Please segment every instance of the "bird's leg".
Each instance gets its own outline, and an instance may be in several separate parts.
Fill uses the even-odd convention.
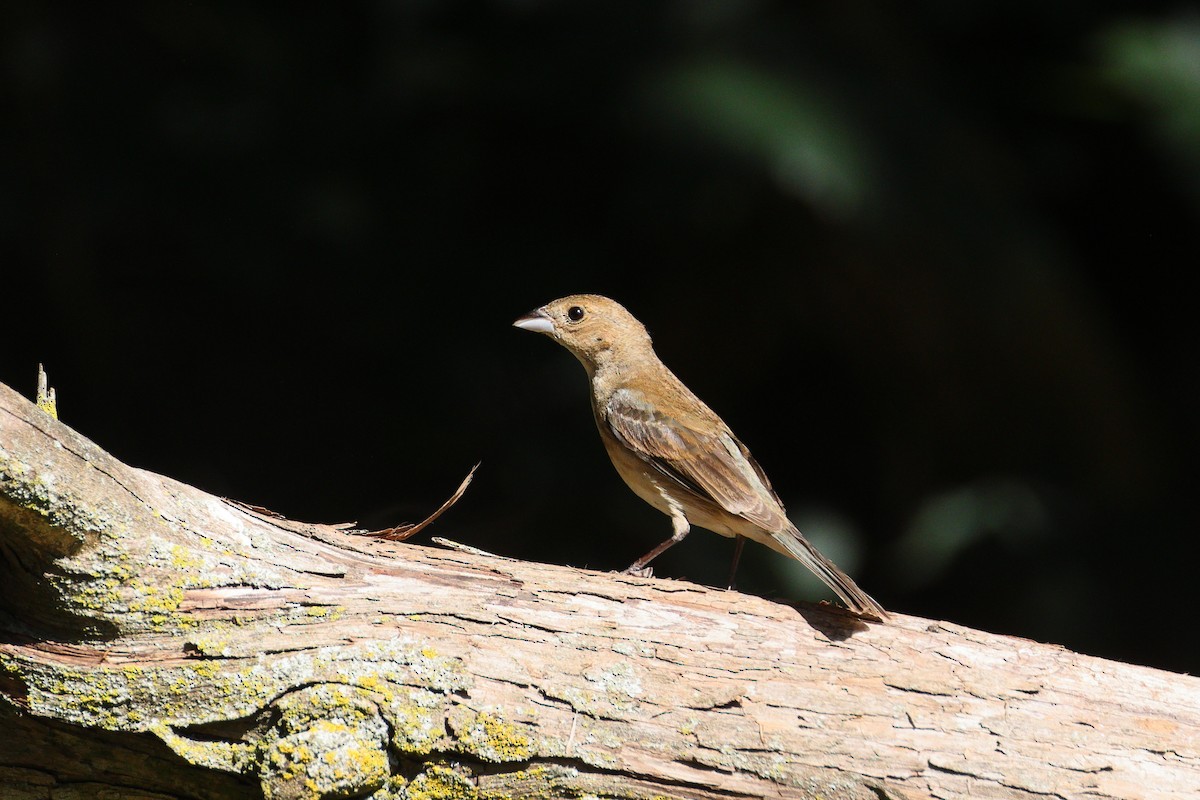
[[[682,540],[687,536],[690,530],[690,524],[680,509],[673,509],[671,515],[673,531],[673,535],[637,560],[624,571],[625,574],[635,574],[640,572],[655,558],[668,548]]]
[[[733,556],[729,571],[727,586],[729,590],[735,590],[735,579],[737,570],[744,547],[746,538],[740,534],[735,536],[735,547]]]

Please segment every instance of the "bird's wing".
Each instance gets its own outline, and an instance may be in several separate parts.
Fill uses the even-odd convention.
[[[700,419],[681,418],[664,414],[635,390],[622,389],[613,393],[605,408],[605,422],[615,437],[651,467],[694,495],[769,531],[781,530],[788,525],[786,515],[768,480],[745,446],[723,425]]]

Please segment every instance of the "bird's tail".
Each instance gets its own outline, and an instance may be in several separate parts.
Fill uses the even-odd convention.
[[[802,563],[826,584],[852,610],[861,615],[873,618],[880,621],[887,619],[887,613],[880,604],[860,589],[854,581],[814,547],[793,525],[785,530],[770,535],[791,556]]]

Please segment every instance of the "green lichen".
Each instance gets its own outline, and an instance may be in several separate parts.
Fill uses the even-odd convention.
[[[217,717],[233,718],[253,713],[267,698],[280,690],[280,685],[264,680],[257,667],[233,668],[220,661],[199,659],[193,662],[161,667],[132,666],[81,668],[24,663],[19,666],[28,687],[28,701],[31,711],[82,725],[113,730],[145,730],[158,721],[187,724]],[[147,718],[150,710],[155,717]]]
[[[145,503],[139,508],[104,502],[90,504],[70,485],[57,483],[55,473],[16,461],[6,451],[0,451],[0,490],[13,504],[44,521],[24,520],[20,528],[40,554],[60,554],[45,576],[57,596],[53,603],[65,611],[90,620],[102,620],[125,632],[197,629],[213,624],[180,608],[189,590],[224,585],[277,588],[286,584],[302,589],[296,581],[285,579],[280,569],[229,550],[228,543],[217,541],[199,531],[183,530],[185,523]],[[330,611],[318,612],[323,620],[332,620],[345,609],[333,606]],[[104,625],[89,625],[88,635],[112,634]],[[180,532],[188,534],[186,543],[178,541]]]
[[[511,800],[515,797],[528,798],[546,798],[577,797],[583,800],[596,796],[580,792],[577,785],[579,771],[571,767],[556,765],[537,765],[529,768],[503,774],[502,780],[490,785],[478,787],[480,800]]]
[[[18,671],[28,687],[30,712],[82,725],[115,730],[145,730],[156,721],[176,725],[249,716],[259,712],[265,703],[299,686],[321,683],[341,688],[324,690],[309,703],[324,699],[318,715],[355,722],[345,715],[364,702],[384,715],[392,726],[394,745],[403,752],[428,753],[446,736],[443,706],[448,692],[469,688],[472,680],[457,659],[434,654],[421,644],[394,640],[358,644],[260,659],[198,658],[168,665],[75,667],[53,666],[13,659],[5,667]],[[221,640],[199,636],[188,639],[190,652],[215,656],[228,646]],[[415,683],[434,688],[412,688]]]
[[[389,777],[389,763],[386,748],[387,727],[365,690],[338,684],[321,684],[286,696],[274,705],[279,716],[264,737],[264,756],[259,773],[264,795],[269,798],[283,794],[291,798],[310,796],[314,798],[359,796],[385,787]]]
[[[434,691],[447,692],[468,688],[473,680],[464,670],[460,659],[439,655],[428,647],[397,640],[369,642],[344,648],[327,648],[316,656],[318,666],[351,676],[357,674],[367,674],[399,684],[418,684]],[[369,671],[363,669],[363,664],[370,664]]]
[[[229,742],[206,740],[193,740],[178,734],[168,726],[161,722],[156,722],[149,726],[149,730],[156,735],[178,755],[193,765],[234,773],[245,773],[257,768],[262,759],[260,745],[256,742]]]
[[[369,691],[350,686],[325,683],[286,694],[273,704],[273,713],[256,717],[267,726],[253,729],[243,743],[190,739],[158,721],[149,728],[188,762],[210,768],[257,775],[265,798],[317,798],[374,796],[381,800],[403,796],[397,793],[403,784],[392,779],[387,748],[387,724],[379,715]]]
[[[630,716],[638,713],[640,706],[639,699],[644,692],[640,676],[628,661],[620,661],[610,664],[593,666],[584,671],[583,676],[587,683],[583,686],[565,686],[555,692],[555,696],[569,703],[574,710],[593,716]]]
[[[404,777],[397,775],[390,775],[383,786],[367,798],[367,800],[408,800],[407,788],[408,782]]]
[[[393,747],[400,752],[416,755],[426,755],[442,743],[447,734],[442,707],[443,697],[439,694],[418,689],[403,690],[402,697],[398,697],[384,705],[381,711],[390,724],[392,733],[391,742]]]
[[[273,742],[260,766],[260,782],[263,794],[266,800],[281,796],[293,798],[310,797],[314,800],[319,800],[316,781],[308,776],[308,766],[313,760],[314,756],[312,751],[307,745],[286,739]]]
[[[290,695],[286,701],[276,705],[283,711],[278,727],[287,731],[310,729],[314,721],[331,722],[347,726],[359,726],[377,719],[376,708],[369,695],[358,688],[339,684],[322,684],[308,688],[299,694]]]
[[[43,518],[51,528],[81,543],[91,534],[100,534],[111,526],[111,520],[80,502],[75,493],[68,488],[58,488],[52,474],[44,474],[13,458],[5,451],[0,450],[0,487],[7,498],[20,507]]]

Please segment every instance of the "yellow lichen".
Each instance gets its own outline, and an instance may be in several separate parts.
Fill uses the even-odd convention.
[[[177,611],[184,598],[184,591],[177,587],[170,587],[162,588],[136,580],[129,586],[136,594],[138,598],[127,605],[131,612],[170,612]]]
[[[170,550],[171,562],[172,566],[180,570],[197,569],[203,567],[203,562],[189,549],[177,544],[172,544]]]
[[[216,676],[220,670],[218,663],[214,660],[204,660],[196,663],[193,668],[193,672],[197,676],[205,678],[210,678]]]
[[[413,779],[406,788],[406,793],[409,800],[477,800],[479,794],[471,777],[458,769],[442,763],[435,763],[427,765],[425,770]]]
[[[514,725],[503,721],[485,712],[479,712],[460,735],[460,742],[467,751],[486,761],[499,762],[523,761],[529,759],[531,754],[529,738]]]

